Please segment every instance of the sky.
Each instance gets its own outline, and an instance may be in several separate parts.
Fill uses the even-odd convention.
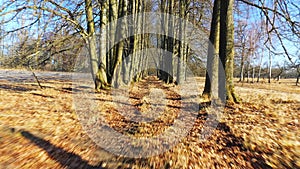
[[[243,5],[240,1],[240,6],[242,13],[241,15],[235,14],[235,18],[243,20],[244,19],[247,24],[248,29],[258,29],[258,31],[261,31],[260,24],[263,19],[263,23],[265,23],[265,16],[260,12],[262,11],[258,9],[253,7],[249,7],[248,5]],[[272,58],[274,63],[273,62],[273,66],[274,66],[278,64],[282,65],[286,62],[290,62],[285,54],[281,44],[275,33],[273,33],[272,40],[272,44],[274,47],[272,50],[276,53],[281,53],[283,54],[276,55],[271,53]],[[299,60],[300,58],[299,53],[300,40],[295,37],[294,36],[294,40],[299,42],[297,43],[299,44],[295,44],[290,41],[283,38],[283,42],[289,54],[293,57],[292,60],[294,63],[297,59]],[[295,10],[295,8],[289,8],[289,12],[292,14],[297,14],[299,15],[291,18],[291,19],[296,21],[300,20],[299,16],[300,12],[299,10]],[[268,62],[269,55],[269,51],[265,48],[264,52],[259,54],[264,55],[263,62]],[[270,5],[271,1],[272,0],[266,0],[266,4],[271,7],[273,5]],[[266,39],[260,43],[264,43],[267,38],[266,32],[262,38]],[[281,25],[277,24],[276,26],[280,28],[287,25]],[[285,1],[290,3],[290,0]],[[246,20],[243,18],[247,18]],[[291,38],[291,36],[288,37]],[[252,1],[255,2],[257,1]],[[257,63],[258,64],[259,60]]]
[[[246,22],[250,25],[253,23],[256,25],[259,19],[260,20],[261,19],[260,16],[259,12],[257,11],[258,10],[245,8],[243,9],[242,10],[245,15],[245,11],[249,10],[250,15]],[[290,42],[286,40],[284,40],[284,44],[285,43],[288,50],[291,54],[295,55],[295,57],[292,59],[296,60],[299,56],[296,56],[300,53],[299,51],[299,47],[298,47],[294,45]],[[276,65],[277,63],[281,64],[286,61],[287,61],[287,57],[285,55],[281,55],[275,56],[274,54],[273,59],[275,63],[273,64]],[[20,27],[22,24],[22,23],[18,22],[12,22],[10,23],[5,25],[5,30],[10,30],[14,28]],[[278,41],[278,39],[274,38],[274,44],[275,49],[274,49],[276,53],[283,53],[283,50],[281,46]],[[269,52],[266,50],[263,51],[265,52],[260,54],[264,55],[263,62],[268,62]],[[0,0],[0,4],[2,4],[5,2],[12,1],[10,0]],[[234,17],[237,18],[241,18],[245,16],[240,16],[236,14]],[[32,30],[33,32],[33,36],[37,31],[33,28]],[[0,16],[0,22],[3,18],[3,16]],[[4,43],[9,41],[9,38],[8,40],[6,39]],[[22,17],[27,18],[29,18],[25,15]],[[23,23],[23,24],[27,24],[25,23],[30,21],[27,21]],[[19,2],[23,2],[25,1],[21,1]],[[5,9],[8,10],[10,9]],[[29,15],[31,14],[26,14]]]

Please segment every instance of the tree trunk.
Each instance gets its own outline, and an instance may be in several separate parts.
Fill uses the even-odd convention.
[[[215,0],[214,3],[212,20],[211,25],[210,36],[209,38],[210,42],[208,48],[207,67],[205,83],[203,94],[202,93],[203,98],[211,99],[215,99],[218,98],[218,94],[216,93],[218,90],[218,77],[219,47],[219,34],[220,28],[220,8],[221,0]],[[214,92],[213,96],[212,92]]]
[[[270,50],[269,52],[269,72],[268,79],[268,83],[271,83],[272,73],[272,56]]]
[[[168,18],[167,19],[168,23],[168,27],[167,48],[167,52],[168,50],[167,56],[165,60],[165,68],[167,75],[166,73],[165,81],[167,84],[172,83],[173,83],[173,60],[174,42],[174,19],[171,15],[173,14],[173,8],[174,0],[169,0],[168,7],[169,8],[168,11],[170,17]]]
[[[247,83],[251,82],[249,81],[250,77],[250,70],[251,64],[250,66],[250,61],[248,61],[247,66]]]
[[[122,70],[122,66],[123,62],[122,63],[123,55],[124,44],[125,32],[126,23],[122,18],[122,22],[118,22],[117,27],[116,25],[117,30],[116,28],[115,40],[119,42],[118,43],[116,46],[116,59],[114,65],[113,73],[114,79],[114,86],[116,87],[120,86],[123,82],[123,78],[121,75]],[[121,0],[119,1],[118,18],[124,17],[127,12],[127,1],[125,0]]]
[[[116,27],[118,26],[116,22],[113,21],[116,21],[118,18],[118,1],[116,0],[109,0],[109,29],[109,45],[108,50],[109,48],[108,55],[107,63],[108,67],[108,83],[110,84],[114,83],[112,81],[114,77],[115,69],[118,58],[117,54],[118,50],[118,48],[117,50],[118,45],[115,45],[116,37],[117,37],[116,34],[118,28]]]
[[[129,81],[127,82],[130,83],[133,81],[133,77],[135,65],[134,64],[135,60],[136,36],[134,34],[136,27],[135,28],[137,18],[136,17],[135,12],[136,14],[136,2],[135,0],[131,0],[129,4],[128,5],[128,12],[131,16],[128,25],[128,30],[130,35],[134,35],[133,36],[129,38],[129,47],[131,55],[131,56],[128,60],[128,64],[127,69],[128,69],[126,77],[127,76],[129,77],[125,78]]]
[[[141,73],[142,57],[139,55],[135,54],[135,67],[134,72],[135,76],[134,77],[134,81],[136,82],[140,81],[141,77]],[[135,13],[137,17],[136,18],[136,30],[137,32],[141,32],[142,26],[143,18],[139,17],[140,16],[139,12],[140,14],[142,7],[142,2],[141,0],[137,0],[136,3],[136,13]],[[134,49],[135,53],[139,52],[141,50],[142,46],[142,34],[141,36],[140,34],[135,36],[135,47]]]
[[[260,58],[259,68],[257,78],[257,84],[260,80],[261,72],[262,66],[263,52],[263,50]]]
[[[300,65],[298,65],[297,68],[298,75],[296,81],[296,86],[298,86],[300,77]]]
[[[252,70],[252,83],[254,83],[255,73],[255,67],[253,65]]]
[[[166,66],[167,66],[166,60],[167,56],[167,52],[165,50],[169,49],[168,48],[168,15],[165,13],[168,13],[168,5],[167,0],[161,0],[161,13],[162,11],[161,28],[162,32],[161,39],[161,44],[162,54],[160,64],[161,64],[160,69],[160,75],[162,76],[158,77],[165,82],[167,81],[168,75],[166,70],[167,70]]]
[[[107,81],[105,72],[104,67],[101,66],[101,62],[98,61],[99,58],[97,54],[96,40],[95,31],[95,27],[93,13],[92,0],[85,0],[85,7],[87,23],[87,31],[88,35],[87,40],[89,52],[90,62],[92,77],[95,84],[95,88],[96,90],[105,89],[107,88]],[[99,62],[100,63],[100,67],[99,64]]]
[[[241,61],[240,74],[240,80],[238,81],[243,82],[244,82],[244,66],[245,68],[244,64],[245,60],[244,62],[244,52],[242,52]]]
[[[184,74],[184,79],[186,82],[187,78],[187,63],[186,65],[187,61],[191,48],[190,50],[189,46],[185,45],[184,49],[185,47],[184,59],[184,63],[185,63],[183,68]]]
[[[219,76],[219,96],[222,101],[225,101],[225,97],[228,102],[239,102],[239,100],[236,94],[235,94],[233,82],[234,60],[234,31],[233,10],[233,6],[234,0],[223,0],[221,1],[220,20],[220,52],[219,50],[221,64],[225,69],[225,78]],[[219,72],[222,73],[222,70],[219,69]]]
[[[181,83],[185,80],[186,64],[187,51],[186,38],[186,23],[185,21],[188,17],[185,13],[189,5],[189,1],[185,0],[181,1],[179,1],[179,16],[182,20],[179,23],[179,27],[178,32],[179,36],[178,47],[178,58],[176,76],[177,77],[176,81],[179,85]]]

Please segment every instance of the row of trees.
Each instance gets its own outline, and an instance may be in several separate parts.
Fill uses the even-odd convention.
[[[129,82],[130,80],[137,81],[147,74],[147,65],[150,60],[145,54],[148,48],[158,48],[163,50],[153,58],[158,76],[167,83],[171,83],[175,81],[173,77],[177,76],[177,82],[179,83],[185,78],[186,62],[192,61],[188,64],[193,66],[199,62],[199,56],[194,55],[186,42],[187,31],[185,31],[186,24],[185,19],[206,31],[210,28],[208,27],[211,4],[209,0],[161,1],[143,1],[135,0],[129,1],[125,0],[119,1],[77,1],[67,2],[55,0],[39,1],[5,1],[1,16],[6,18],[2,21],[3,25],[14,24],[11,20],[15,19],[22,22],[19,28],[13,29],[5,32],[16,40],[10,41],[16,49],[10,48],[8,55],[8,66],[13,66],[17,65],[30,66],[37,68],[44,68],[46,63],[60,67],[56,58],[60,58],[64,64],[73,63],[76,56],[72,55],[86,50],[82,47],[86,45],[89,53],[91,69],[94,81],[97,89],[103,89],[107,88],[114,83],[116,85]],[[159,21],[150,21],[146,16],[146,12],[160,12]],[[152,31],[147,30],[152,23],[146,22],[156,22],[159,33],[147,33]],[[144,49],[143,56],[137,56],[137,52]],[[71,64],[64,69],[66,70],[75,65]],[[125,19],[117,20],[125,17]]]
[[[221,98],[223,100],[227,99],[238,103],[238,99],[234,93],[233,77],[234,73],[234,64],[239,64],[239,74],[242,82],[246,73],[249,78],[252,69],[252,79],[256,71],[259,79],[263,66],[263,55],[270,53],[269,65],[269,78],[272,74],[272,56],[285,55],[289,62],[289,67],[299,71],[299,52],[290,52],[287,48],[293,44],[296,51],[299,44],[299,22],[295,19],[300,16],[297,12],[300,6],[292,1],[272,0],[260,0],[254,1],[240,0],[236,1],[232,0],[216,0],[212,3],[208,0],[185,0],[181,1],[169,0],[155,0],[151,1],[133,0],[111,0],[107,1],[97,0],[72,0],[68,1],[58,0],[51,0],[41,1],[37,0],[25,1],[18,0],[10,1],[6,0],[0,9],[1,23],[1,39],[11,39],[2,44],[2,55],[10,66],[20,65],[37,68],[43,68],[49,65],[55,65],[55,68],[62,67],[67,71],[71,70],[75,67],[85,70],[86,64],[80,61],[80,53],[88,52],[90,69],[97,90],[107,89],[112,85],[117,86],[139,80],[153,72],[162,80],[167,83],[182,83],[186,78],[189,67],[195,68],[200,63],[207,65],[205,88],[203,95],[213,99]],[[199,30],[210,35],[209,40],[208,51],[197,50],[200,46],[192,46],[196,39],[201,41],[201,36],[195,36],[195,30]],[[147,12],[158,12],[158,16],[151,20]],[[260,14],[255,17],[255,23],[251,17],[255,13]],[[207,54],[207,63],[202,58]],[[276,50],[280,45],[282,53]],[[160,49],[156,52],[153,48]],[[218,91],[216,94],[211,91]],[[191,22],[193,27],[189,26]]]
[[[99,46],[101,51],[97,53],[96,50],[95,31],[94,16],[90,15],[88,29],[93,31],[89,32],[89,41],[92,70],[96,87],[96,89],[105,89],[111,85],[117,86],[124,83],[128,83],[131,81],[138,81],[148,74],[148,69],[155,66],[157,72],[157,76],[166,83],[172,83],[176,81],[179,84],[185,80],[187,68],[186,63],[189,57],[195,57],[195,51],[189,46],[192,39],[188,36],[196,30],[187,28],[187,21],[193,22],[201,28],[208,29],[200,24],[206,24],[207,21],[200,19],[197,12],[191,14],[190,11],[197,9],[199,2],[187,0],[179,1],[170,0],[152,1],[128,1],[125,0],[116,2],[111,1],[99,3],[101,7],[100,14],[100,42]],[[201,1],[200,6],[209,6],[209,1]],[[148,12],[155,12],[158,16],[148,20],[153,16]],[[153,55],[151,48],[161,49]],[[93,10],[92,4],[86,13]],[[151,61],[155,65],[148,65]],[[148,29],[157,29],[155,31]],[[86,3],[92,3],[91,1]]]

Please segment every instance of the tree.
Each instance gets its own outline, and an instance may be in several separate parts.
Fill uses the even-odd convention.
[[[226,81],[224,81],[224,78],[219,78],[219,96],[221,100],[226,97],[226,100],[230,102],[239,102],[239,100],[236,94],[235,94],[233,81],[234,61],[234,31],[233,12],[233,8],[234,0],[223,0],[225,1],[221,1],[220,16],[220,46],[219,44],[220,49],[219,54],[221,63],[219,64],[222,65],[225,70],[225,77]],[[219,76],[222,75],[222,71],[219,65],[219,72],[220,72]],[[226,91],[226,93],[223,92]]]
[[[208,77],[205,84],[205,89],[203,93],[206,96],[211,90],[212,81],[218,81],[218,98],[223,101],[227,100],[229,102],[240,102],[234,90],[233,79],[233,73],[234,51],[234,34],[233,11],[233,6],[234,0],[228,0],[220,1],[216,0],[214,3],[214,11],[212,23],[211,28],[211,40],[213,44],[217,47],[219,46],[219,54],[218,73],[218,77],[211,75],[209,80]],[[216,66],[217,62],[210,58],[214,55],[209,54],[210,59],[208,59],[208,75],[213,74],[211,68]],[[219,45],[215,45],[218,40],[219,38]],[[217,52],[212,50],[214,54]],[[220,6],[219,11],[218,8],[219,4]],[[218,21],[218,17],[221,19]]]
[[[260,0],[256,1],[240,0],[239,1],[245,4],[255,8],[260,11],[265,19],[265,25],[266,33],[268,37],[264,44],[267,49],[274,55],[280,55],[284,54],[293,65],[293,54],[288,50],[288,46],[290,46],[290,44],[294,44],[296,48],[299,46],[300,30],[300,23],[297,19],[299,16],[299,9],[300,9],[299,5],[293,1],[289,0],[284,1],[282,0],[276,0],[264,1]],[[279,50],[274,46],[274,42],[278,42],[280,47],[282,48],[283,52],[278,53],[276,50]]]
[[[296,86],[298,86],[300,77],[300,65],[298,65],[296,69],[298,74],[296,80]]]
[[[287,67],[292,70],[296,70],[295,71],[296,75],[295,73],[296,79],[296,86],[298,86],[300,82],[300,55],[295,61],[292,65],[291,62]]]
[[[138,34],[145,29],[145,16],[139,17],[138,13],[143,13],[147,8],[148,3],[138,0],[129,1],[125,0],[118,1],[114,0],[105,1],[97,0],[88,0],[82,1],[76,0],[72,3],[59,0],[48,0],[42,3],[38,1],[30,1],[23,3],[20,1],[13,1],[15,8],[7,12],[18,14],[22,11],[29,11],[42,13],[48,15],[51,21],[58,20],[61,28],[67,28],[71,30],[72,35],[80,35],[87,46],[92,76],[97,90],[103,89],[107,89],[112,85],[118,86],[123,83],[127,84],[131,81],[137,81],[144,77],[146,72],[142,68],[147,68],[147,58],[144,54],[138,55],[137,51],[145,49],[150,45],[149,35],[145,34]],[[180,27],[180,31],[185,33],[185,23],[179,23],[171,17],[162,13],[162,30],[164,30],[163,36],[156,36],[157,40],[157,46],[169,52],[169,56],[161,55],[158,68],[162,70],[159,75],[161,79],[168,83],[174,82],[173,77],[176,71],[178,81],[183,81],[186,74],[186,69],[183,63],[192,60],[190,56],[193,52],[185,42],[186,41],[184,33],[178,40],[173,38],[177,33],[174,29]],[[187,0],[176,2],[173,0],[160,0],[158,6],[162,12],[171,15],[178,15],[182,18],[188,20],[192,20],[197,26],[206,28],[208,21],[202,21],[204,14],[209,13],[209,9],[201,4],[211,4],[208,0],[191,1]],[[40,15],[35,22],[30,23],[15,30],[22,30],[41,21],[45,15]],[[118,19],[129,14],[133,16],[128,24],[124,22],[114,22]],[[217,38],[221,38],[218,32],[219,26],[217,26],[214,46],[219,45]],[[179,64],[174,64],[174,57],[177,51],[179,59]],[[223,50],[229,51],[229,46],[226,41],[225,48],[213,53],[219,53]],[[230,65],[226,65],[227,71],[230,72]],[[230,61],[230,57],[228,57],[226,52],[226,60]],[[217,62],[216,57],[213,57],[213,62]],[[128,32],[133,37],[127,37]],[[158,10],[155,7],[149,10]],[[225,24],[226,29],[231,27]],[[1,16],[7,14],[6,10]],[[41,45],[41,40],[36,43]],[[231,29],[225,33],[231,33]],[[213,75],[217,76],[216,70]],[[9,2],[7,2],[6,6],[9,6]],[[52,26],[52,32],[55,32]],[[215,68],[219,67],[214,64]],[[214,39],[213,35],[210,39]],[[223,11],[220,8],[219,12]],[[37,26],[42,28],[42,25]]]
[[[219,75],[218,77],[219,54],[220,28],[220,10],[221,0],[215,0],[214,3],[212,20],[211,24],[210,35],[209,37],[210,43],[208,47],[207,67],[205,83],[203,94],[202,94],[204,98],[213,99],[217,99],[219,95],[215,93],[215,96],[212,96],[212,92],[214,92],[218,91],[217,87]]]

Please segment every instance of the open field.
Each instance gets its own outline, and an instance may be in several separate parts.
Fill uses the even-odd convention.
[[[295,85],[295,79],[282,79],[280,83],[275,83],[248,84],[236,83],[236,91],[244,103],[226,106],[216,128],[206,141],[200,141],[200,133],[208,117],[205,107],[199,111],[191,129],[183,139],[168,151],[152,157],[144,158],[131,158],[114,155],[91,140],[87,131],[83,130],[82,121],[77,120],[86,116],[77,112],[76,105],[84,104],[84,101],[80,102],[74,98],[74,94],[83,91],[92,93],[93,89],[86,85],[74,80],[71,73],[47,72],[36,72],[43,88],[39,88],[31,73],[26,71],[6,70],[0,70],[0,168],[127,168],[300,168],[300,87]],[[166,108],[156,121],[149,123],[132,123],[122,116],[114,106],[114,100],[109,92],[103,91],[94,95],[102,115],[107,121],[110,127],[122,134],[137,137],[149,137],[163,132],[174,122],[174,118],[178,117],[184,105],[181,97],[178,93],[179,86],[164,85],[155,78],[148,78],[130,88],[130,103],[142,112],[147,112],[149,108],[156,109],[148,105],[145,99],[151,88],[160,88],[164,91],[167,104]],[[199,101],[199,94],[204,85],[204,78],[195,78],[200,88],[198,94],[190,92],[191,102]],[[195,84],[189,84],[191,88]]]

